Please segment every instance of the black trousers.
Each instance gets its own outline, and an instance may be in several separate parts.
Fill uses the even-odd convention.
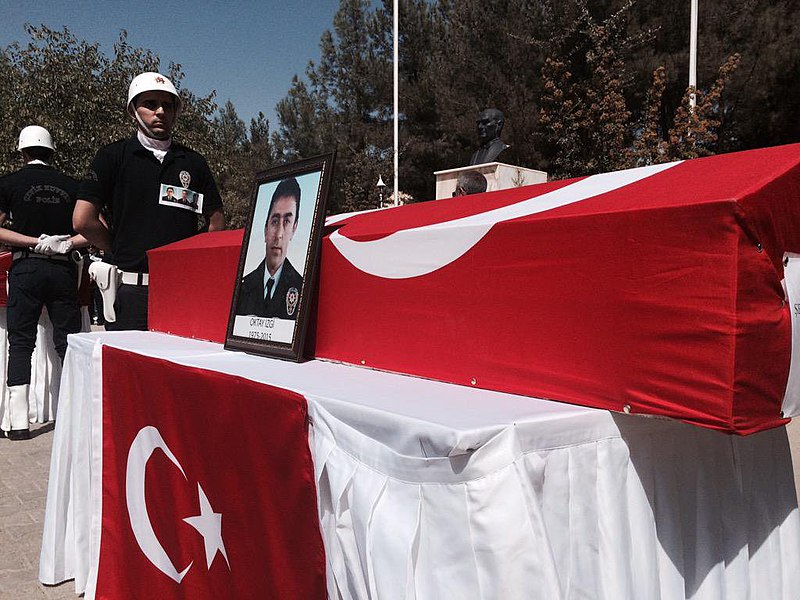
[[[134,330],[141,330],[146,331],[148,327],[148,286],[127,285],[123,284],[118,289],[115,304],[116,321],[114,323],[106,322],[105,329],[111,331]]]
[[[9,355],[7,371],[7,384],[11,386],[29,384],[31,375],[31,359],[36,340],[37,326],[44,305],[47,309],[49,318],[53,326],[53,340],[57,354],[63,360],[66,351],[68,334],[80,332],[81,320],[77,291],[77,266],[72,262],[41,258],[22,258],[13,262],[8,274],[7,328],[9,347]]]

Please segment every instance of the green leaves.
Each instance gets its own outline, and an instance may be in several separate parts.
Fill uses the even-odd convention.
[[[97,45],[78,40],[68,29],[54,30],[44,26],[26,26],[31,41],[24,47],[14,43],[2,52],[0,66],[0,170],[8,172],[19,167],[20,161],[15,142],[18,133],[25,125],[36,124],[44,126],[52,133],[57,149],[55,164],[66,173],[76,177],[82,176],[95,152],[100,146],[120,137],[130,135],[132,128],[130,119],[125,113],[127,87],[132,77],[142,71],[158,69],[158,59],[149,51],[132,49],[127,43],[125,31],[121,32],[114,59],[107,58]]]
[[[685,81],[688,47],[688,2],[635,2],[631,0],[400,0],[400,188],[418,201],[434,197],[434,171],[464,166],[478,144],[474,121],[479,110],[494,106],[505,113],[503,161],[566,177],[719,152],[800,140],[800,102],[798,5],[793,0],[700,2],[700,53],[696,110],[690,111]],[[249,207],[253,174],[274,164],[338,149],[330,212],[376,208],[379,200],[376,184],[379,174],[388,184],[393,176],[392,77],[392,1],[342,0],[331,28],[320,39],[320,61],[310,62],[303,77],[296,77],[276,109],[278,121],[273,129],[262,113],[246,125],[230,102],[219,108],[214,90],[202,96],[181,86],[184,74],[180,64],[165,67],[185,102],[175,137],[204,154],[218,179],[231,226],[242,226]],[[144,70],[160,70],[160,58],[149,50],[130,46],[124,30],[108,56],[95,44],[79,40],[66,29],[27,26],[28,41],[0,50],[0,174],[16,169],[20,163],[15,141],[22,126],[41,124],[52,132],[57,146],[57,166],[79,178],[99,146],[132,133],[134,125],[124,111],[130,78]]]
[[[128,86],[133,77],[144,71],[161,71],[160,58],[151,51],[130,46],[124,29],[113,47],[113,56],[107,57],[98,45],[79,40],[68,29],[54,30],[44,26],[28,26],[26,30],[30,39],[27,45],[13,44],[0,52],[0,175],[21,167],[20,155],[16,150],[17,135],[25,125],[40,124],[51,132],[56,145],[55,164],[64,172],[80,179],[100,146],[133,134],[136,126],[126,112]],[[178,121],[175,135],[178,140],[204,154],[219,183],[230,225],[242,227],[248,212],[253,175],[274,163],[268,124],[262,113],[251,124],[249,133],[230,102],[220,110],[216,104],[214,91],[202,96],[182,87],[184,72],[180,64],[169,64],[165,73],[175,84],[182,98],[184,110]]]

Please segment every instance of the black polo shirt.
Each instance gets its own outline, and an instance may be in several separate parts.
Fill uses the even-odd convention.
[[[72,217],[78,185],[76,180],[61,173],[51,166],[38,164],[28,164],[21,169],[0,179],[0,212],[7,214],[12,221],[12,229],[19,233],[37,238],[42,234],[54,235],[75,234],[72,225]]]
[[[103,209],[108,219],[112,238],[112,254],[109,261],[126,271],[148,272],[146,251],[195,235],[198,228],[198,214],[184,208],[160,204],[162,184],[186,188],[204,195],[203,214],[207,216],[217,209],[222,209],[222,202],[216,183],[204,158],[198,153],[174,141],[162,164],[149,150],[145,149],[135,136],[107,145],[98,151],[80,185],[77,198],[91,201]]]

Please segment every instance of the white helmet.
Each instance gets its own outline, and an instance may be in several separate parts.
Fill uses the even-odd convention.
[[[55,150],[50,133],[43,127],[35,125],[30,125],[21,130],[18,143],[18,150],[21,151],[26,148],[35,147],[43,147],[51,150]]]
[[[135,77],[131,82],[129,87],[127,104],[126,108],[130,108],[131,104],[136,96],[144,92],[151,91],[161,91],[166,92],[174,96],[176,100],[176,114],[180,113],[182,102],[175,87],[169,79],[162,75],[156,72],[145,72]]]

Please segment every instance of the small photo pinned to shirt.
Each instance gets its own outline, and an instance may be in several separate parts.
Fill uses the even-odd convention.
[[[202,214],[203,206],[203,194],[193,191],[188,188],[165,184],[160,185],[159,204],[166,205],[193,211],[194,213]]]

